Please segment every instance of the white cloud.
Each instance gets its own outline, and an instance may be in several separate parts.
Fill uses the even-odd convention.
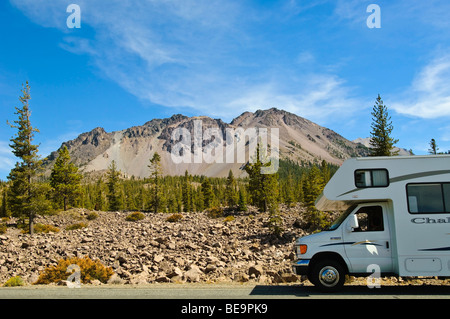
[[[316,73],[302,74],[303,68],[316,62],[314,55],[307,51],[299,52],[297,59],[292,61],[300,69],[292,70],[282,62],[273,68],[265,63],[263,51],[268,49],[261,42],[261,37],[252,33],[247,26],[255,19],[261,20],[257,13],[240,1],[198,0],[158,1],[118,1],[79,0],[77,4],[82,8],[82,26],[91,26],[95,31],[95,38],[82,38],[73,33],[64,37],[61,47],[72,53],[89,55],[99,70],[126,90],[139,98],[167,107],[189,107],[206,115],[217,116],[227,119],[246,110],[254,110],[259,108],[280,107],[317,121],[323,120],[332,114],[336,117],[347,115],[360,105],[343,79],[332,73]],[[12,2],[35,22],[47,27],[54,27],[66,32],[65,20],[67,16],[65,9],[70,1],[12,0]],[[301,5],[295,0],[288,4],[302,11],[324,3],[320,0],[308,5]]]
[[[419,72],[408,89],[402,94],[403,98],[399,101],[395,101],[392,105],[392,108],[399,113],[420,118],[431,119],[450,116],[450,55],[445,55],[434,59]]]

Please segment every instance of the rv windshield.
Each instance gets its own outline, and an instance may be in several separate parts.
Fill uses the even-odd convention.
[[[325,229],[325,231],[332,231],[338,228],[341,224],[354,209],[355,209],[356,205],[352,205],[342,214],[333,222],[329,228]]]

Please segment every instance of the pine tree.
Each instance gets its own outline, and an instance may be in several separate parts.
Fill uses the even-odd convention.
[[[161,180],[162,176],[161,157],[156,151],[153,156],[150,160],[150,164],[148,167],[150,168],[151,174],[150,176],[153,184],[152,195],[152,202],[153,212],[157,213],[159,211],[161,204]]]
[[[123,204],[123,200],[122,196],[123,194],[120,189],[119,179],[120,175],[120,171],[117,169],[116,162],[113,160],[110,166],[109,166],[107,174],[108,180],[107,184],[108,188],[108,195],[107,195],[109,203],[109,211],[116,211],[121,209]]]
[[[291,174],[289,174],[284,184],[284,203],[289,206],[293,203],[295,202],[295,198],[294,191],[295,189],[294,180]]]
[[[2,194],[1,196],[2,198],[0,210],[0,217],[9,217],[10,214],[9,213],[7,203],[7,185],[5,182],[1,182],[2,188],[1,186]]]
[[[100,176],[96,183],[95,191],[94,206],[94,210],[98,211],[102,211],[104,207],[104,202],[102,188],[103,182],[102,184],[102,179]]]
[[[243,188],[239,188],[239,192],[238,207],[238,211],[247,211],[247,206],[246,201],[245,190]]]
[[[322,212],[317,210],[315,206],[315,202],[317,198],[323,190],[324,186],[323,171],[321,171],[317,165],[313,165],[304,180],[303,187],[304,199],[304,203],[306,207],[308,215],[307,218],[308,221],[314,229],[320,228],[326,225],[325,214]]]
[[[383,103],[381,99],[380,95],[377,96],[376,103],[373,108],[372,115],[372,123],[371,127],[372,129],[371,133],[370,145],[372,146],[371,151],[371,156],[388,156],[397,155],[399,151],[393,151],[394,147],[398,140],[392,138],[391,134],[393,130],[393,126],[387,108]]]
[[[182,201],[183,209],[186,213],[192,211],[191,194],[191,190],[190,175],[189,175],[187,170],[186,169],[184,178],[182,182]]]
[[[201,185],[201,190],[203,195],[204,207],[206,209],[211,208],[213,200],[213,194],[211,184],[209,178],[205,177]]]
[[[56,199],[62,199],[64,211],[68,210],[67,209],[68,202],[75,202],[81,194],[80,182],[82,178],[81,174],[78,173],[78,169],[72,162],[67,147],[65,146],[58,151],[58,157],[52,170],[50,178],[50,184],[55,194]]]
[[[14,121],[15,124],[8,123],[11,127],[17,129],[17,134],[10,141],[13,143],[9,145],[12,149],[13,154],[20,160],[11,171],[8,177],[11,183],[8,196],[9,206],[13,214],[21,218],[28,218],[29,226],[29,232],[32,236],[34,232],[34,219],[38,212],[42,213],[48,210],[50,206],[45,194],[46,188],[40,185],[35,181],[38,175],[38,171],[42,163],[38,155],[38,145],[33,144],[34,133],[40,131],[31,125],[30,119],[31,113],[29,105],[30,95],[30,88],[27,81],[22,90],[22,96],[18,98],[22,104],[22,108],[16,107],[15,115],[18,115],[18,120]]]
[[[236,188],[237,187],[235,178],[234,177],[232,170],[230,168],[229,173],[226,181],[225,194],[225,202],[228,207],[235,207],[238,201],[238,194]]]
[[[245,169],[249,176],[249,182],[248,189],[250,193],[251,201],[253,205],[257,206],[260,211],[268,211],[269,207],[274,207],[278,204],[277,202],[279,193],[278,174],[261,174],[261,168],[271,164],[267,161],[265,165],[261,160],[260,154],[264,152],[259,143],[256,151],[254,163],[248,163],[245,165]]]
[[[326,184],[327,184],[331,177],[331,173],[330,168],[328,164],[325,160],[322,160],[321,165],[321,169],[320,167],[322,178],[322,190]]]
[[[430,142],[430,149],[428,150],[429,152],[429,154],[436,155],[438,150],[440,149],[437,146],[436,142],[434,138],[432,138]]]

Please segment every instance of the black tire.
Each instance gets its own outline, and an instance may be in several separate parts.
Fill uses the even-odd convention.
[[[308,279],[319,289],[324,292],[334,292],[340,290],[343,286],[345,282],[345,278],[346,274],[345,269],[340,262],[332,259],[323,259],[325,260],[320,260],[313,265],[311,273],[308,275]]]

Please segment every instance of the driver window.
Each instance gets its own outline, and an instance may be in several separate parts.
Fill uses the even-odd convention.
[[[384,231],[384,225],[383,220],[382,207],[380,206],[371,206],[367,207],[363,207],[358,210],[355,214],[358,219],[358,228],[354,229],[355,232],[379,231]]]

